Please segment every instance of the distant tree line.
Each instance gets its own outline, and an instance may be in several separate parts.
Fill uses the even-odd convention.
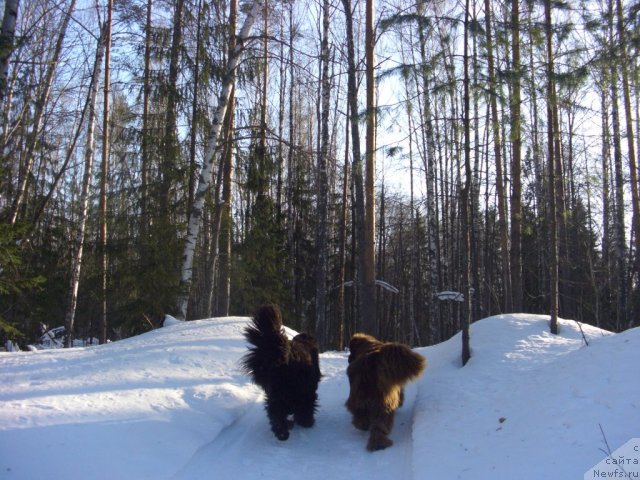
[[[288,326],[317,333],[323,349],[343,348],[351,333],[364,330],[385,339],[424,346],[443,341],[480,318],[500,313],[526,312],[552,315],[552,330],[558,315],[618,332],[636,325],[640,310],[640,202],[637,155],[640,145],[640,4],[621,0],[585,2],[404,0],[247,2],[211,0],[6,0],[0,42],[0,337],[24,343],[35,341],[41,325],[66,326],[72,337],[125,338],[160,326],[166,313],[191,319],[250,314],[262,302],[279,303]],[[186,282],[184,256],[190,218],[198,227]],[[246,39],[240,30],[250,12],[257,15]],[[227,108],[216,126],[221,101]],[[237,50],[238,68],[229,68]]]

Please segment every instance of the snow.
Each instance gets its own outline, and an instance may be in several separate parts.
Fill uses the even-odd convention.
[[[560,320],[560,336],[548,334],[548,317],[529,315],[503,315],[475,322],[471,328],[472,358],[464,368],[460,364],[460,336],[436,346],[416,349],[428,359],[426,374],[407,388],[405,404],[397,413],[391,449],[373,453],[365,451],[366,435],[352,427],[344,403],[348,395],[347,352],[328,352],[321,355],[320,405],[314,429],[294,428],[288,442],[279,442],[270,431],[262,403],[263,395],[239,369],[239,359],[247,350],[241,332],[249,319],[234,317],[175,323],[137,337],[95,347],[0,354],[0,479],[176,479],[231,478],[235,480],[265,478],[307,480],[333,478],[366,479],[500,479],[579,478],[604,458],[607,445],[614,450],[640,434],[640,377],[636,371],[640,360],[640,329],[633,329],[616,335],[583,324],[587,347],[576,321]]]

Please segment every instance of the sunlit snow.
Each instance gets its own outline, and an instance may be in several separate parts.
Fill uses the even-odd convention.
[[[584,473],[604,458],[607,445],[614,450],[640,434],[640,330],[635,329],[616,335],[584,325],[587,347],[576,322],[561,320],[559,336],[548,333],[548,317],[531,315],[502,315],[472,324],[472,360],[461,367],[459,335],[442,344],[416,350],[427,358],[427,372],[407,389],[405,405],[397,412],[391,449],[373,453],[365,451],[366,435],[352,427],[344,403],[348,395],[347,352],[322,353],[317,426],[308,430],[295,428],[289,440],[281,443],[272,434],[262,405],[262,394],[240,370],[239,359],[247,350],[241,332],[249,319],[234,317],[173,324],[137,337],[101,346],[71,349],[0,354],[0,478],[5,479],[281,479],[515,479],[582,479]]]

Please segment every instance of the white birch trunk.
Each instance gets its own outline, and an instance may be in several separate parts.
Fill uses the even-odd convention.
[[[72,262],[72,267],[68,298],[67,310],[65,316],[65,324],[67,335],[66,346],[71,348],[73,341],[73,331],[77,301],[77,297],[82,263],[84,242],[89,201],[89,191],[91,183],[95,149],[95,130],[97,97],[102,64],[104,56],[105,42],[105,36],[103,31],[98,42],[88,101],[89,109],[88,122],[84,155],[84,170],[80,201],[81,207],[80,211],[79,226],[76,236],[77,249]]]
[[[8,72],[9,58],[13,50],[13,45],[19,5],[19,0],[6,0],[0,35],[0,104],[3,101],[6,94],[6,89]]]
[[[215,154],[218,146],[218,141],[228,106],[230,96],[235,80],[235,75],[247,40],[255,20],[262,12],[263,4],[261,0],[254,0],[253,7],[246,17],[242,28],[237,38],[237,45],[230,54],[216,112],[214,116],[205,151],[205,157],[203,166],[199,176],[193,204],[190,212],[182,262],[180,281],[180,291],[176,307],[177,311],[177,317],[182,320],[186,319],[188,303],[190,293],[193,270],[193,260],[195,248],[201,225],[202,213],[205,200],[205,196],[211,185],[213,175]]]

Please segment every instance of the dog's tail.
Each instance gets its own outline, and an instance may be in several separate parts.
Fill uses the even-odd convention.
[[[379,367],[383,376],[394,384],[403,385],[410,381],[419,377],[425,368],[426,364],[425,358],[412,350],[408,346],[398,343],[386,343],[380,349],[378,353],[379,359]]]
[[[242,359],[242,366],[245,372],[251,375],[255,383],[263,386],[270,368],[286,362],[289,351],[289,342],[282,328],[282,315],[277,305],[269,304],[259,307],[254,315],[250,324],[245,328],[244,335],[248,343],[254,346],[250,350]]]

